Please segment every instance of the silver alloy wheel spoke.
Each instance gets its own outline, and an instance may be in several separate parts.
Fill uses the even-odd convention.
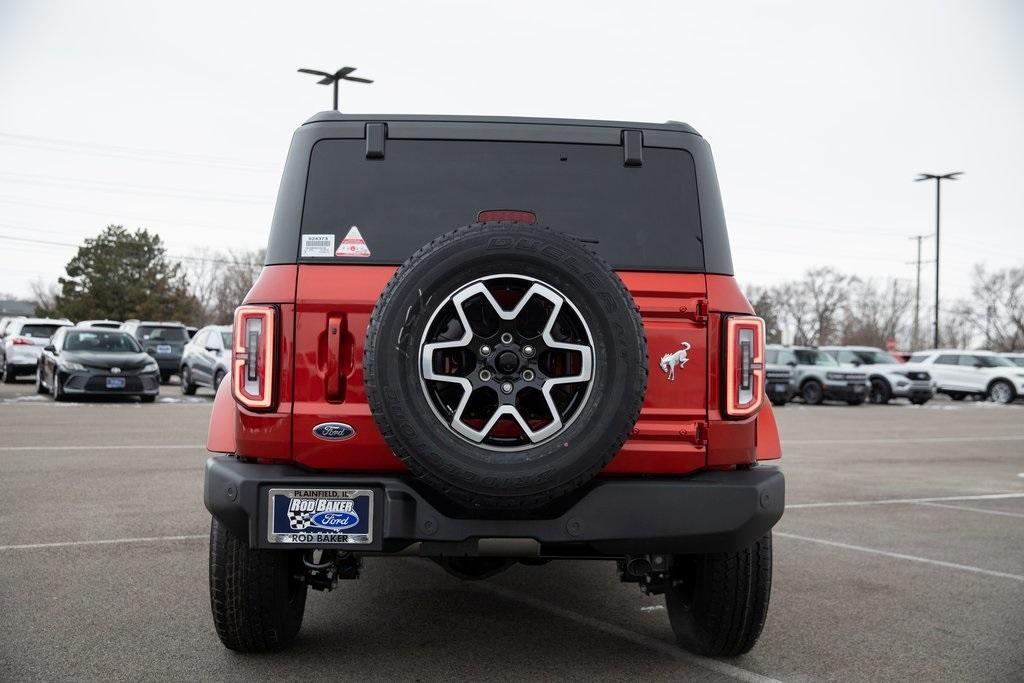
[[[462,336],[456,340],[427,343],[425,331],[420,356],[421,377],[425,380],[455,384],[461,387],[462,393],[449,421],[444,420],[449,428],[474,443],[481,445],[501,418],[508,417],[515,421],[532,445],[543,442],[567,426],[559,412],[551,392],[557,385],[589,383],[594,375],[594,352],[591,345],[557,341],[552,334],[552,330],[567,301],[560,293],[543,283],[528,277],[515,275],[498,275],[475,281],[458,291],[439,305],[427,326],[427,332],[440,311],[451,301],[463,331]],[[552,306],[540,336],[548,349],[559,349],[580,355],[580,368],[578,373],[570,376],[548,377],[539,388],[552,419],[548,424],[536,430],[532,429],[515,404],[520,388],[516,387],[509,395],[499,396],[500,404],[480,430],[473,429],[462,419],[474,390],[473,383],[468,377],[442,374],[434,371],[435,352],[465,347],[476,356],[471,346],[475,337],[464,306],[468,300],[481,296],[500,319],[507,322],[515,321],[535,296],[548,302]],[[485,281],[499,278],[523,280],[532,282],[516,305],[509,311],[500,305],[486,285]],[[589,342],[590,333],[576,308],[569,302],[570,308],[582,324]],[[577,406],[577,414],[582,406]]]

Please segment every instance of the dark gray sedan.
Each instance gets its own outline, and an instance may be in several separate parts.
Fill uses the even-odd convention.
[[[153,402],[159,393],[160,381],[160,369],[156,361],[146,353],[132,335],[123,331],[98,328],[63,327],[58,330],[43,351],[37,367],[36,388],[39,394],[51,393],[56,401],[64,401],[75,395],[138,396],[144,402]]]

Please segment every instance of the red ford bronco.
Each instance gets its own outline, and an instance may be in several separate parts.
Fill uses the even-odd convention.
[[[764,328],[736,283],[713,160],[707,142],[688,125],[474,117],[356,116],[327,111],[308,120],[293,136],[274,213],[265,267],[234,318],[231,381],[220,384],[211,419],[205,480],[205,504],[211,514],[210,593],[216,631],[226,647],[241,651],[275,650],[291,644],[301,626],[308,587],[325,591],[358,576],[365,556],[417,556],[431,559],[459,578],[482,579],[517,563],[538,564],[554,559],[614,560],[621,580],[664,597],[678,645],[704,655],[731,656],[752,648],[767,616],[772,568],[771,531],[785,507],[783,474],[765,462],[781,457],[775,420],[764,396]]]

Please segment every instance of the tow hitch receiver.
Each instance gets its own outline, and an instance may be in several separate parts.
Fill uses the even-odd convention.
[[[651,554],[649,555],[629,555],[617,562],[619,578],[623,582],[637,583],[643,592],[648,595],[656,595],[664,593],[671,585],[670,571],[672,562],[672,556],[663,554]]]
[[[304,571],[301,578],[307,585],[316,590],[325,591],[330,591],[336,588],[339,580],[353,580],[359,578],[362,566],[362,559],[346,552],[328,551],[319,551],[320,557],[316,557],[317,551],[305,551],[302,559]]]

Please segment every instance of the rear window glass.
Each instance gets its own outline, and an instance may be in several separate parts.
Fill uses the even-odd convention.
[[[140,326],[136,333],[137,338],[144,340],[157,341],[183,342],[188,340],[186,328],[177,327]]]
[[[121,352],[140,352],[141,348],[135,340],[126,332],[98,331],[72,331],[67,333],[64,343],[64,350],[70,351]]]
[[[641,167],[624,167],[622,146],[514,142],[387,140],[386,159],[366,159],[364,140],[325,140],[316,144],[311,157],[302,224],[302,235],[332,235],[336,250],[354,225],[370,250],[369,257],[298,257],[303,262],[399,264],[425,243],[452,229],[474,222],[479,211],[500,209],[534,211],[538,223],[595,243],[590,246],[617,269],[663,270],[701,272],[704,267],[694,161],[684,149],[645,148]]]
[[[42,324],[26,324],[21,329],[19,334],[24,337],[48,339],[61,327],[60,325]]]

